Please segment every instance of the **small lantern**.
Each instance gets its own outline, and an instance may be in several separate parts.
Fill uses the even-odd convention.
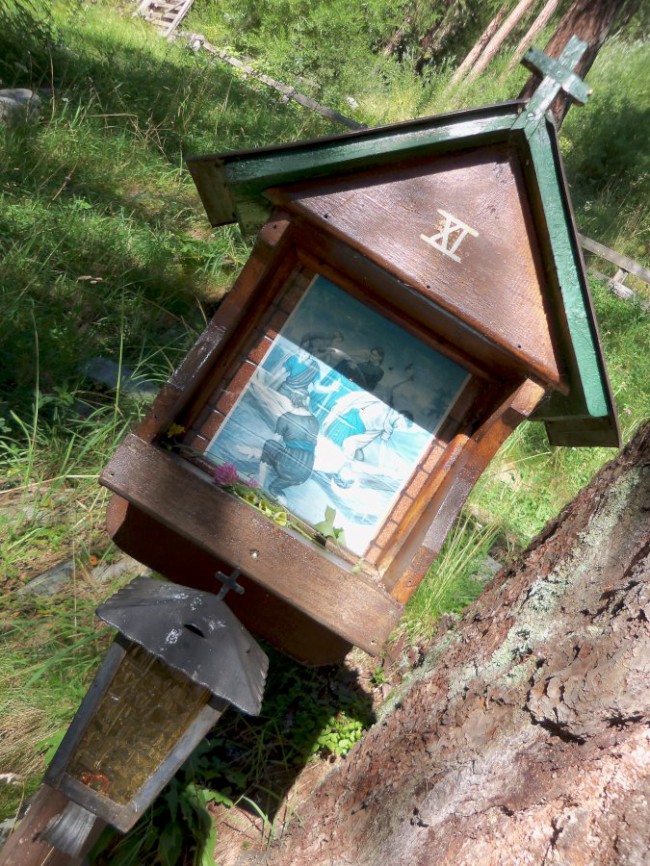
[[[213,226],[237,222],[246,235],[258,234],[252,255],[206,331],[164,388],[140,428],[123,443],[100,480],[116,494],[109,507],[108,528],[118,546],[175,580],[207,587],[216,568],[239,568],[246,593],[228,602],[247,627],[303,663],[335,663],[353,644],[376,654],[435,557],[468,494],[502,443],[525,418],[544,422],[551,444],[618,446],[620,438],[563,173],[555,129],[545,111],[561,88],[583,102],[588,90],[570,70],[585,46],[572,39],[559,62],[533,51],[527,62],[538,63],[546,77],[529,104],[519,101],[279,147],[190,159],[189,167]]]
[[[63,812],[52,821],[43,836],[53,845],[74,857],[81,852],[97,816],[126,833],[230,704],[251,715],[259,714],[268,659],[222,601],[214,595],[145,578],[138,578],[98,609],[97,614],[119,632],[47,772],[44,782],[62,791],[71,801]]]

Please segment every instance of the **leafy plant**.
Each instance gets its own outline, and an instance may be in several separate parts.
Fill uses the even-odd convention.
[[[161,866],[214,866],[212,853],[216,840],[216,831],[208,808],[211,802],[221,801],[220,795],[198,784],[196,780],[200,772],[203,747],[199,747],[194,754],[166,787],[153,805],[131,830],[123,836],[108,828],[102,835],[94,847],[89,857],[90,863],[96,866],[139,866],[144,863]]]
[[[344,529],[335,527],[334,522],[336,518],[336,510],[330,506],[326,506],[324,520],[317,523],[314,526],[315,531],[324,539],[331,539],[341,546],[345,544]]]
[[[332,539],[338,544],[344,544],[344,529],[336,528],[333,523],[336,517],[336,510],[328,506],[325,511],[325,519],[314,525],[313,529],[306,523],[287,511],[284,507],[269,499],[260,488],[255,480],[250,478],[242,479],[234,465],[229,463],[220,463],[213,471],[213,479],[218,486],[236,496],[247,503],[280,526],[288,526],[311,541],[316,541],[324,544],[327,539]],[[183,428],[175,432],[182,432]]]

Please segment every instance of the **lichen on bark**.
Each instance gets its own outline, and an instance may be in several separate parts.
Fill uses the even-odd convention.
[[[286,836],[257,861],[272,866],[351,864],[358,866],[413,866],[420,864],[518,864],[543,864],[643,866],[650,848],[650,558],[650,427],[648,423],[616,460],[606,466],[583,492],[539,536],[516,564],[499,574],[458,625],[437,638],[418,678],[405,685],[389,710],[344,763],[334,769],[307,801],[295,805],[295,817]]]

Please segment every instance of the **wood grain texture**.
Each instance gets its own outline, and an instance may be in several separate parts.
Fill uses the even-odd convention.
[[[130,435],[122,445],[101,476],[100,482],[160,522],[159,544],[164,545],[164,528],[169,527],[204,550],[242,570],[249,577],[344,639],[372,654],[377,652],[399,617],[402,607],[378,586],[372,584],[359,574],[355,574],[337,558],[298,535],[280,527],[244,503],[218,489],[200,471],[194,471],[188,463]]]
[[[353,180],[342,178],[275,189],[267,193],[272,199],[309,218],[343,238],[357,250],[418,289],[425,296],[525,363],[533,374],[556,386],[562,379],[561,361],[554,339],[553,313],[544,289],[541,257],[533,228],[517,152],[504,144],[466,153],[449,154],[412,163],[407,166],[360,173]],[[454,236],[446,242],[440,241],[458,260],[422,240],[444,231],[448,213],[478,234],[467,233],[457,250],[452,251]]]
[[[409,544],[394,561],[384,576],[384,584],[395,598],[403,604],[410,598],[436,557],[454,521],[479,478],[498,449],[520,423],[530,416],[546,392],[539,384],[527,379],[514,392],[507,395],[471,438],[461,434],[456,437],[448,450],[436,479],[437,484],[421,517],[409,540]],[[406,562],[409,552],[412,556],[411,562]]]
[[[120,548],[174,582],[208,592],[217,593],[222,585],[215,577],[217,570],[227,574],[231,566],[182,536],[169,527],[162,528],[158,520],[148,515],[119,496],[113,495],[110,500],[107,512],[107,528],[110,536]],[[246,628],[257,637],[265,640],[298,662],[312,666],[339,664],[349,651],[352,645],[302,612],[298,608],[270,592],[245,576],[240,576],[238,583],[245,588],[245,594],[228,593],[226,603]]]
[[[39,835],[45,828],[51,819],[62,812],[69,800],[65,795],[50,786],[42,785],[23,819],[0,852],[0,866],[82,866],[83,857],[70,857],[49,844],[39,840]],[[106,825],[101,819],[97,819],[86,846],[86,852],[90,849]]]
[[[359,252],[351,248],[341,240],[302,220],[296,221],[296,235],[301,245],[298,250],[298,256],[307,266],[339,285],[355,297],[398,323],[405,329],[478,376],[487,377],[486,369],[506,375],[512,370],[512,360],[475,328],[470,328],[407,283],[394,276]]]
[[[650,284],[650,271],[642,266],[634,260],[613,250],[598,242],[579,233],[577,236],[582,247],[597,256],[615,264],[624,271],[632,274]]]
[[[361,131],[273,147],[190,158],[188,167],[194,179],[212,225],[221,225],[238,220],[244,233],[255,233],[269,217],[270,207],[264,193],[271,186],[287,184],[305,179],[348,174],[376,165],[386,166],[423,155],[469,147],[505,137],[524,104],[520,101],[433,117],[428,117]]]

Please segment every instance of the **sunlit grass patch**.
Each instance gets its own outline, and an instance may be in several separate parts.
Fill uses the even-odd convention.
[[[412,643],[430,637],[435,629],[435,625],[444,613],[458,613],[479,595],[483,588],[485,578],[484,563],[499,535],[500,527],[495,521],[482,525],[475,519],[465,514],[458,519],[431,568],[407,606],[399,631],[404,630]]]
[[[0,808],[4,816],[11,815],[24,795],[32,793],[47,763],[82,699],[102,653],[110,641],[109,630],[97,623],[93,613],[98,597],[97,587],[91,589],[80,580],[78,588],[64,597],[46,598],[5,593],[0,600],[0,764],[4,772],[15,774],[15,784],[0,786]]]

